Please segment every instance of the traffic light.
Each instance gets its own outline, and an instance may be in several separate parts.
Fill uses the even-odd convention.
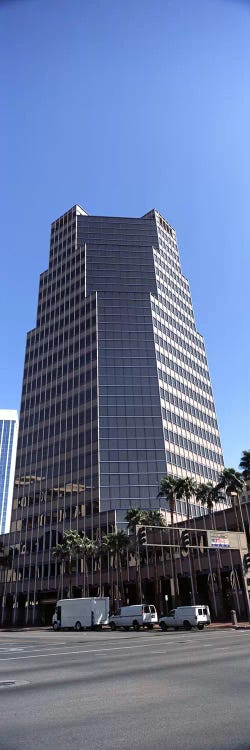
[[[245,568],[247,571],[250,570],[250,553],[246,553],[244,556],[244,564]]]
[[[147,543],[147,535],[146,528],[143,526],[141,526],[138,531],[138,540],[140,545],[145,546]]]
[[[190,535],[189,531],[182,531],[181,536],[181,545],[184,550],[188,551],[190,544]]]

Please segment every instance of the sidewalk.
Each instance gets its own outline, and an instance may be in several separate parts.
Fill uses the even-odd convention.
[[[208,625],[205,629],[206,631],[223,630],[250,630],[250,622],[239,622],[236,626],[229,622],[225,622],[223,623],[219,622],[215,622]],[[49,631],[53,632],[52,626],[29,626],[25,627],[10,627],[0,628],[0,632],[20,632]],[[110,628],[108,626],[104,626],[102,631],[106,631],[110,632]]]
[[[207,626],[206,630],[223,629],[246,630],[250,630],[250,623],[248,622],[240,622],[239,621],[237,625],[234,625],[230,622],[223,623],[219,622],[214,622]]]

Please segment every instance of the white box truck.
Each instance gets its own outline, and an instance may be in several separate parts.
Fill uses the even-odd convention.
[[[100,597],[96,598],[86,598],[64,599],[57,601],[55,612],[52,619],[52,626],[55,631],[65,628],[73,628],[77,631],[88,628],[96,628],[100,629],[103,625],[109,623],[109,597]]]

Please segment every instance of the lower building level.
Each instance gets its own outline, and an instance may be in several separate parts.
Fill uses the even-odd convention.
[[[121,555],[121,570],[115,564],[111,554],[100,550],[92,559],[87,560],[88,572],[86,579],[86,563],[81,559],[72,560],[71,571],[69,575],[69,563],[65,562],[61,566],[55,560],[52,577],[46,561],[46,550],[42,552],[41,566],[43,577],[32,577],[32,565],[28,570],[29,576],[19,581],[12,562],[12,572],[6,564],[1,570],[0,589],[1,621],[3,626],[32,624],[41,625],[50,625],[57,599],[69,596],[110,596],[111,609],[117,610],[122,603],[132,604],[142,600],[156,605],[159,614],[167,611],[177,604],[205,603],[209,605],[213,621],[229,621],[231,609],[235,609],[239,620],[249,619],[250,571],[246,570],[244,561],[249,541],[249,508],[245,503],[242,516],[244,531],[238,532],[233,508],[214,513],[212,518],[207,515],[192,519],[190,533],[190,548],[184,549],[180,542],[182,527],[178,523],[171,531],[168,525],[162,529],[147,529],[147,544],[139,547],[137,537],[132,534],[130,538],[131,543],[127,551]],[[95,531],[95,539],[101,528],[104,533],[124,526],[115,512],[101,514],[99,527]]]

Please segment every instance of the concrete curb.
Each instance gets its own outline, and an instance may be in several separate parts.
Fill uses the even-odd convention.
[[[250,630],[250,623],[244,623],[236,625],[236,626],[230,623],[215,623],[206,627],[204,630],[210,632],[224,630]],[[0,628],[0,634],[10,632],[10,633],[33,632],[54,632],[51,626],[33,626],[29,627],[21,627],[19,628],[15,627],[5,628]],[[108,626],[104,626],[103,631],[110,632],[110,628]]]

